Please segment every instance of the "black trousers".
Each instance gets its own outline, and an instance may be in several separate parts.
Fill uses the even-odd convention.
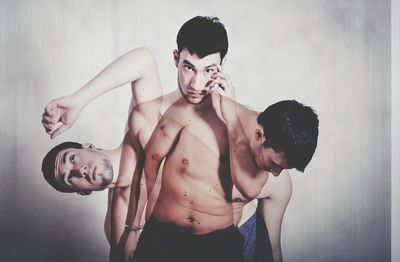
[[[179,229],[174,225],[160,222],[152,216],[146,223],[142,233],[141,233],[137,247],[133,257],[130,261],[139,262],[173,261],[176,262],[221,262],[225,261],[234,262],[243,262],[243,251],[242,253],[243,242],[242,237],[237,228],[233,226],[204,235],[192,235]]]

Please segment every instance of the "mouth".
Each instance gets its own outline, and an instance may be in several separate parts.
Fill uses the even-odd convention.
[[[188,96],[192,98],[197,98],[201,96],[203,94],[201,93],[196,93],[188,92],[187,95]]]
[[[96,174],[97,176],[96,171],[96,165],[93,169],[92,174],[92,181],[96,181]]]

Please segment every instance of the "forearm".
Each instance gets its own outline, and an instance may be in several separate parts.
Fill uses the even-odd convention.
[[[276,262],[280,262],[284,261],[282,259],[282,255],[281,248],[280,246],[278,247],[274,247],[276,248],[272,247],[272,249],[273,261]]]
[[[97,97],[115,88],[128,83],[134,82],[142,78],[149,69],[155,62],[150,52],[145,48],[139,48],[130,51],[118,58],[105,68],[85,85],[73,94],[74,98],[78,99],[83,106],[86,105]]]
[[[115,255],[118,259],[118,261],[126,261],[131,254],[135,249],[137,240],[136,236],[137,232],[141,227],[140,223],[145,204],[147,200],[145,190],[141,190],[142,165],[143,159],[139,159],[138,163],[136,166],[135,171],[133,175],[129,197],[129,203],[127,209],[127,213],[123,222],[123,231],[120,239],[116,248]]]
[[[111,219],[111,247],[117,247],[118,244],[125,227],[125,222],[127,214],[128,206],[129,186],[124,188],[115,188],[114,191],[113,202],[112,206]]]

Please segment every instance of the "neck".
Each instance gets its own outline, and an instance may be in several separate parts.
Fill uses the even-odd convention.
[[[122,146],[112,150],[102,150],[102,152],[106,154],[109,158],[112,164],[113,168],[113,179],[111,183],[111,185],[114,185],[116,182],[118,178],[119,172],[119,165],[121,156]]]
[[[241,118],[243,127],[244,127],[244,131],[249,140],[249,144],[250,148],[253,153],[256,151],[258,142],[256,139],[256,135],[255,132],[257,128],[261,129],[262,131],[263,127],[257,123],[257,119],[258,113],[250,109],[250,113],[243,118]]]

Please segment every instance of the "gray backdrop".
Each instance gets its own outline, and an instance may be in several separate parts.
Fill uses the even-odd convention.
[[[127,86],[98,99],[85,109],[73,129],[53,141],[46,136],[40,122],[44,106],[52,98],[72,93],[118,56],[132,48],[143,46],[149,47],[157,59],[165,92],[176,89],[176,73],[172,58],[176,33],[183,22],[196,15],[217,15],[225,23],[230,41],[226,71],[231,75],[237,91],[238,100],[259,110],[281,99],[296,99],[314,107],[320,117],[320,137],[315,156],[304,174],[293,171],[294,192],[283,223],[282,244],[284,261],[390,261],[392,251],[394,260],[399,257],[395,247],[391,250],[391,169],[397,171],[399,166],[391,165],[391,154],[398,153],[398,146],[391,152],[391,138],[398,142],[398,136],[391,135],[390,38],[391,6],[390,0],[345,0],[181,1],[86,1],[72,0],[44,1],[1,0],[0,5],[0,118],[1,122],[0,159],[1,168],[0,201],[2,261],[108,261],[108,246],[103,231],[103,221],[106,208],[106,192],[98,193],[88,197],[57,193],[45,183],[40,171],[42,157],[55,144],[68,140],[93,143],[104,148],[117,147],[122,139],[130,93]]]

